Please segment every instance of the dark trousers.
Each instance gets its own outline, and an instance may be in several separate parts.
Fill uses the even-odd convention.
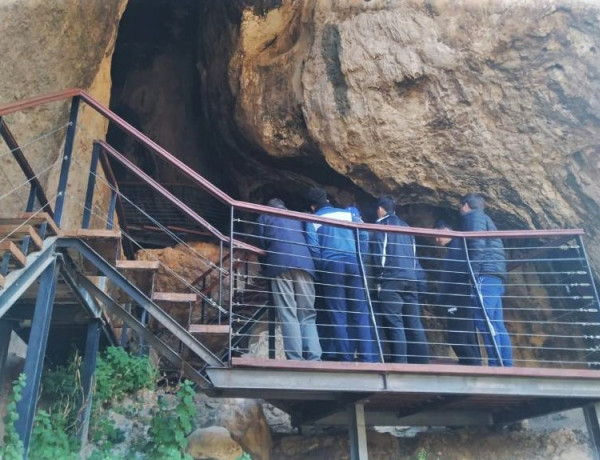
[[[319,333],[326,331],[330,336],[320,336],[322,346],[325,352],[324,359],[330,359],[332,353],[338,361],[353,361],[356,352],[358,362],[379,362],[367,301],[366,302],[365,287],[356,260],[323,260],[321,276],[322,290],[326,307],[325,315],[321,314],[317,317],[332,327],[328,328],[319,327]]]
[[[476,332],[473,312],[473,308],[470,306],[457,307],[456,312],[450,315],[447,320],[448,340],[459,360],[459,364],[468,365],[481,365],[481,355]]]
[[[393,280],[382,281],[377,306],[379,332],[380,340],[386,342],[390,353],[389,362],[398,363],[429,363],[429,348],[421,320],[420,306],[416,292],[416,285],[415,281]]]

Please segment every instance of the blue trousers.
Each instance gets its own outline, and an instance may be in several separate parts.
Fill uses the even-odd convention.
[[[353,361],[356,352],[358,361],[367,362],[379,362],[376,344],[373,338],[374,333],[366,298],[364,285],[355,257],[342,260],[324,260],[322,264],[321,281],[325,307],[324,315],[318,315],[331,326],[328,331],[331,337],[321,337],[327,343],[323,347],[335,360],[344,361]]]
[[[478,287],[483,298],[483,306],[492,326],[491,335],[488,329],[485,319],[476,298],[474,298],[475,303],[474,316],[476,328],[481,332],[485,345],[489,366],[499,366],[499,362],[497,358],[492,338],[492,334],[499,349],[502,364],[506,367],[511,367],[513,366],[511,341],[503,320],[502,303],[502,297],[504,293],[504,285],[502,279],[496,276],[483,275],[478,277]]]

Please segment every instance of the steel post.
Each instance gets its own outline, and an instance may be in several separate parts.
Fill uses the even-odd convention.
[[[229,352],[228,361],[228,365],[231,366],[232,358],[233,319],[233,309],[234,287],[235,287],[234,280],[235,275],[233,266],[234,234],[234,216],[235,210],[233,206],[231,206],[230,217],[229,254],[229,321],[229,327],[228,348]]]
[[[97,166],[99,161],[100,149],[100,145],[94,142],[93,146],[87,187],[82,220],[82,228],[86,229],[89,228],[93,203],[93,198],[95,187]]]
[[[65,140],[65,145],[63,155],[63,159],[59,178],[58,193],[56,200],[54,215],[54,219],[59,228],[62,222],[62,217],[67,190],[68,177],[69,173],[76,130],[76,126],[80,102],[80,96],[73,96],[70,112],[69,125],[67,129]]]
[[[484,300],[478,285],[477,281],[471,262],[466,238],[463,238],[464,249],[465,249],[466,260],[472,285],[475,292],[477,301],[483,315],[487,329],[494,347],[494,351],[500,367],[504,367],[504,365],[496,339],[496,333],[490,320],[484,305]],[[490,358],[488,355],[488,361]]]
[[[83,366],[81,376],[82,393],[80,403],[78,430],[78,436],[83,445],[87,439],[92,403],[92,388],[93,378],[95,370],[100,338],[101,325],[99,320],[92,320],[88,326],[85,348],[83,358]]]
[[[351,460],[368,460],[368,452],[364,408],[363,404],[358,403],[348,407],[349,423],[350,455]]]
[[[364,285],[365,293],[370,314],[370,319],[372,323],[374,329],[375,339],[377,343],[378,350],[380,362],[383,363],[384,361],[384,356],[378,329],[374,310],[368,284],[367,275],[364,264],[362,253],[360,246],[360,229],[356,229],[356,245],[358,256],[359,265],[363,283]]]
[[[22,398],[17,404],[17,410],[19,418],[14,425],[24,445],[26,459],[32,430],[42,371],[53,308],[58,273],[56,259],[51,264],[45,269],[40,278],[39,289],[36,302],[27,349],[24,371],[26,378],[26,383],[22,393]]]

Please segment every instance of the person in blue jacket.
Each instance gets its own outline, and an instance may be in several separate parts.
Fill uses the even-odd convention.
[[[386,338],[390,353],[389,360],[394,363],[429,363],[429,348],[421,320],[421,313],[417,292],[418,272],[422,270],[416,256],[416,244],[413,236],[405,233],[373,232],[370,243],[372,256],[374,260],[373,267],[374,275],[380,287],[376,313],[378,317],[380,337]],[[405,227],[409,226],[395,214],[395,201],[390,197],[381,197],[377,203],[378,224]],[[410,344],[410,357],[407,351],[407,340]]]
[[[308,244],[318,269],[326,308],[325,317],[331,328],[331,337],[322,337],[328,344],[333,359],[341,361],[353,361],[355,357],[362,362],[379,362],[376,345],[373,339],[374,334],[365,293],[366,288],[360,271],[355,233],[352,229],[328,225],[309,223],[307,227]],[[347,210],[333,207],[328,200],[325,190],[318,188],[311,188],[307,194],[307,199],[312,210],[317,216],[349,222],[360,222]]]
[[[467,238],[467,245],[468,255],[477,283],[476,289],[480,292],[483,299],[483,311],[478,304],[477,295],[473,296],[474,304],[475,326],[482,334],[486,348],[487,357],[489,366],[499,366],[494,345],[494,340],[499,350],[500,356],[503,366],[509,367],[513,365],[511,341],[504,323],[502,305],[502,297],[504,293],[504,279],[506,275],[506,258],[503,244],[501,238]],[[485,204],[484,198],[480,194],[470,193],[461,198],[460,209],[463,231],[496,231],[497,229],[490,217],[484,212]],[[484,314],[489,318],[491,328],[488,327]]]
[[[257,220],[259,244],[266,252],[263,274],[270,279],[272,294],[282,328],[283,341],[286,358],[292,360],[320,360],[322,352],[316,327],[315,294],[314,280],[315,270],[313,260],[306,243],[304,224],[300,221],[272,215],[262,214]],[[283,200],[274,197],[267,204],[272,207],[286,209]]]
[[[448,337],[448,341],[459,360],[459,364],[470,365],[481,365],[481,356],[474,321],[474,309],[471,299],[471,283],[463,240],[459,238],[436,236],[436,244],[447,249],[442,264],[436,304],[447,310],[447,321],[446,326]],[[433,228],[441,230],[452,230],[451,226],[443,220],[438,220]]]

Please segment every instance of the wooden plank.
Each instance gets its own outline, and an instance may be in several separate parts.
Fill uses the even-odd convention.
[[[191,324],[189,327],[189,332],[193,334],[200,334],[223,335],[227,335],[230,333],[230,329],[229,325],[212,325],[200,324]]]
[[[138,260],[119,260],[115,263],[117,268],[123,270],[158,270],[160,266],[160,261]]]
[[[118,230],[94,229],[69,229],[62,231],[62,237],[77,238],[85,240],[96,239],[121,239],[121,232]]]
[[[47,223],[49,231],[54,235],[59,236],[61,232],[59,228],[53,219],[48,213],[44,212],[26,212],[18,214],[18,218],[19,217],[26,220],[30,225],[37,226],[41,225],[43,223]]]
[[[25,237],[29,236],[34,245],[39,249],[42,249],[43,245],[43,241],[38,233],[35,228],[29,225],[0,225],[0,239],[5,235],[7,240],[15,241],[16,240],[21,240]]]
[[[587,379],[596,380],[600,378],[600,370],[580,369],[544,368],[501,367],[467,366],[455,364],[403,364],[348,362],[282,360],[248,357],[233,357],[231,366],[238,367],[293,370],[303,371],[316,370],[339,372],[358,371],[369,373],[389,373],[450,375],[527,377],[556,379],[557,378]]]
[[[11,241],[4,241],[0,243],[0,252],[10,252],[18,264],[23,268],[26,264],[26,257],[18,247]]]
[[[182,303],[189,302],[194,302],[198,299],[196,294],[179,293],[167,292],[155,292],[152,297],[152,300],[164,302]]]

